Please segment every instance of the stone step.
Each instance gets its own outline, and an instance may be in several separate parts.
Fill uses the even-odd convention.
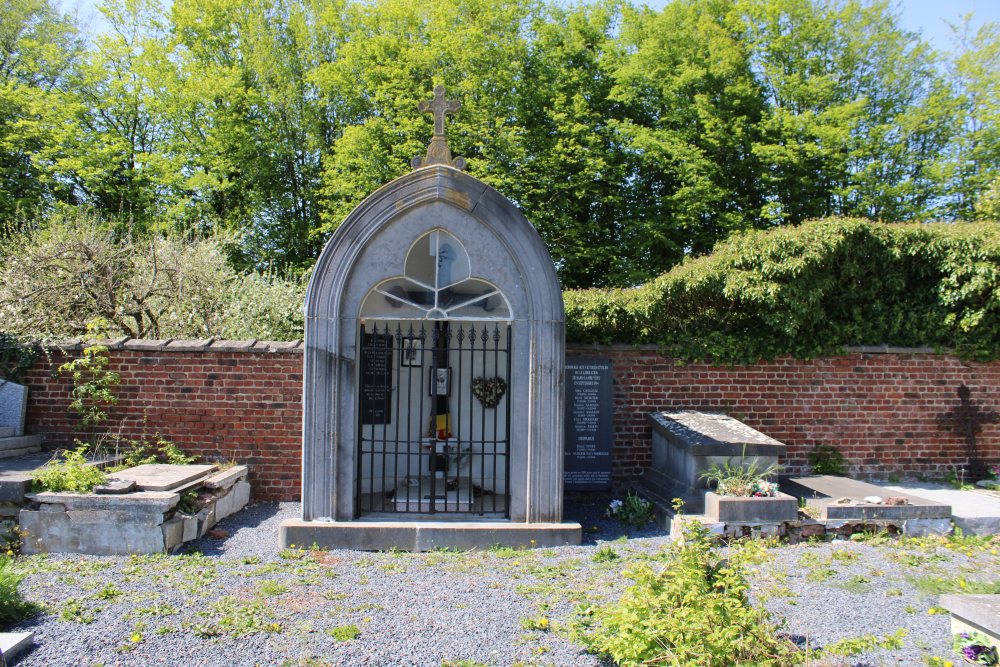
[[[12,667],[20,655],[34,644],[34,632],[0,632],[0,656],[2,656],[2,663],[8,667]]]
[[[43,436],[39,435],[28,435],[26,436],[20,436],[0,437],[0,458],[7,458],[40,451],[43,440]]]
[[[0,438],[6,438],[15,436],[17,429],[11,426],[6,427],[0,427]]]

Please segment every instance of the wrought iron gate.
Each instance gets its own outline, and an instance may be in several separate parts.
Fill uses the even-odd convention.
[[[508,393],[511,361],[509,323],[492,321],[420,321],[373,321],[370,329],[362,323],[359,344],[358,430],[356,507],[359,515],[379,513],[462,514],[509,517],[509,441],[510,405]]]

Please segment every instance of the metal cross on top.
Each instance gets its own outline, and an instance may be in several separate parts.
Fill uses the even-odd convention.
[[[439,85],[434,88],[434,96],[432,100],[421,101],[418,106],[420,112],[431,112],[434,116],[434,132],[425,157],[414,157],[411,163],[414,169],[439,164],[452,166],[458,169],[464,169],[466,162],[462,156],[453,158],[445,136],[445,114],[453,114],[461,108],[461,102],[445,100],[445,86]]]

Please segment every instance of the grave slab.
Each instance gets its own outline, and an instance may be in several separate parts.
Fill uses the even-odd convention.
[[[704,508],[704,494],[708,489],[706,481],[701,479],[701,474],[715,464],[739,465],[742,461],[748,465],[753,462],[763,468],[775,464],[786,448],[784,444],[723,413],[692,411],[665,411],[649,413],[648,418],[652,428],[652,462],[643,479],[643,484],[661,496],[683,498],[687,512],[700,513]]]
[[[805,501],[808,506],[819,510],[821,519],[872,520],[949,519],[953,509],[947,504],[909,494],[901,489],[893,489],[853,479],[828,475],[791,477],[782,482],[782,490]],[[891,505],[864,501],[872,496],[884,499],[891,497],[904,498],[907,504]],[[849,502],[839,503],[846,498]]]
[[[1000,595],[964,594],[947,594],[940,597],[939,605],[951,612],[952,628],[953,633],[967,632],[971,631],[980,633],[986,636],[994,647],[1000,648]]]
[[[20,656],[34,644],[34,632],[2,632],[0,635],[0,656],[2,656],[3,664],[7,667],[12,667]]]
[[[24,436],[24,426],[27,404],[27,387],[8,380],[0,379],[0,428],[14,428],[13,436]]]
[[[139,491],[170,491],[206,476],[215,470],[218,466],[212,465],[145,464],[117,472],[115,476],[120,479],[134,481]]]
[[[1000,534],[1000,493],[988,489],[959,490],[937,484],[923,482],[889,486],[885,487],[894,493],[898,492],[921,498],[928,502],[947,503],[951,508],[953,523],[967,535],[989,535]]]

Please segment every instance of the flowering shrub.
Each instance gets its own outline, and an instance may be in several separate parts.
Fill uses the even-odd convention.
[[[653,519],[652,503],[633,493],[629,493],[624,500],[615,499],[610,502],[606,515],[618,520],[625,524],[639,528]]]
[[[980,633],[972,632],[963,632],[955,635],[953,646],[954,650],[962,655],[969,662],[980,665],[996,666],[1000,661],[996,647],[991,646],[989,640]]]

